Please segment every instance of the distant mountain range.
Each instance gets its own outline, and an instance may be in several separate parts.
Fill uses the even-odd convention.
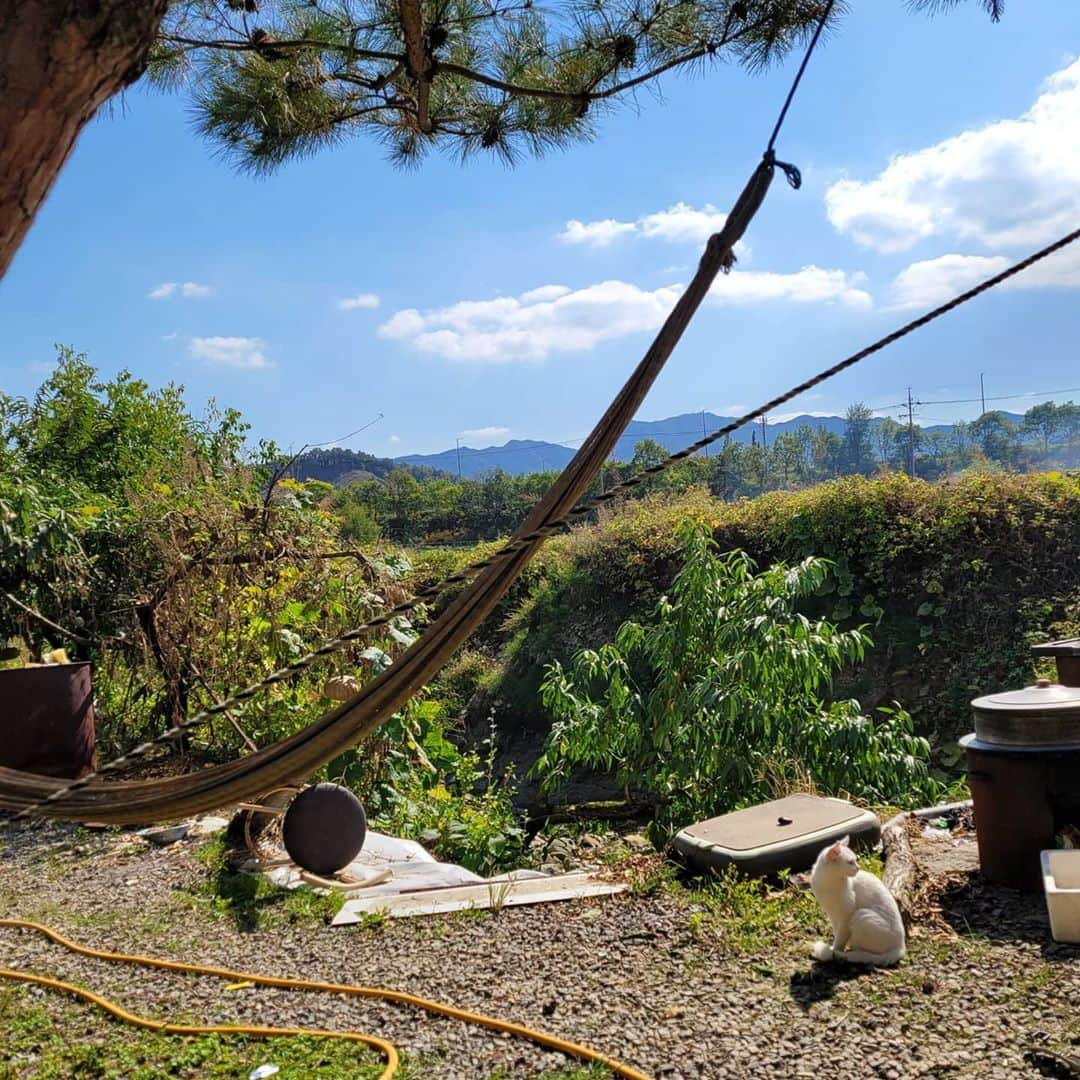
[[[296,481],[323,480],[340,486],[365,480],[382,479],[392,470],[405,468],[419,479],[437,475],[437,470],[421,466],[413,466],[403,461],[390,458],[381,458],[368,453],[336,447],[335,448],[310,450],[299,456],[289,468],[288,473]]]
[[[547,441],[514,439],[498,446],[476,448],[464,446],[430,454],[413,454],[391,459],[339,448],[312,451],[300,457],[290,470],[297,480],[318,479],[338,484],[383,477],[394,468],[406,468],[417,477],[445,475],[473,478],[499,470],[515,475],[547,470],[561,470],[575,455],[575,448]],[[706,434],[733,422],[737,417],[698,412],[682,414],[654,421],[633,420],[620,438],[611,457],[619,462],[632,458],[634,446],[643,439],[651,438],[671,452],[681,450]],[[769,421],[765,434],[770,444],[779,435],[793,431],[804,425],[843,434],[846,422],[842,416],[801,414],[782,421]],[[760,423],[739,428],[730,439],[747,444],[761,437]],[[953,424],[926,425],[921,429],[928,432],[949,432]],[[1021,414],[1004,413],[1016,423],[1023,419]],[[870,427],[878,426],[883,420],[875,417]]]
[[[463,446],[432,454],[405,455],[394,460],[409,466],[434,468],[440,471],[472,478],[500,469],[511,475],[553,469],[562,469],[573,457],[576,449],[559,444],[535,440],[512,440],[501,446],[478,448]],[[682,414],[655,421],[633,420],[618,441],[611,457],[619,462],[632,458],[634,446],[643,439],[651,438],[671,452],[679,451],[707,434],[733,422],[737,417],[698,412]],[[845,427],[843,416],[801,414],[782,421],[767,423],[766,436],[770,444],[778,435],[793,431],[803,425],[825,429],[842,435]],[[748,444],[761,437],[760,424],[749,424],[732,433],[731,440]],[[951,431],[952,424],[923,426],[924,432]],[[1023,418],[1017,414],[1005,413],[1016,422]],[[872,427],[882,423],[876,418],[870,422]]]

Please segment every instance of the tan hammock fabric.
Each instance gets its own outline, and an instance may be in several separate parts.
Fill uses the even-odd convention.
[[[119,782],[96,778],[39,809],[55,818],[116,824],[143,824],[180,818],[248,800],[270,789],[303,780],[344,750],[367,737],[426,685],[497,604],[544,541],[537,537],[483,571],[394,665],[348,701],[288,739],[233,762],[171,779]],[[730,267],[732,250],[763,201],[775,169],[770,158],[759,164],[720,232],[709,239],[697,271],[637,368],[564,471],[514,536],[522,537],[566,516],[586,490],[645,397],[721,269]],[[36,806],[70,784],[0,767],[0,809],[21,810]]]

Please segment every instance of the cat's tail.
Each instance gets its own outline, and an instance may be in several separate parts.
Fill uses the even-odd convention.
[[[815,945],[814,956],[819,959],[830,959],[853,963],[884,967],[892,966],[898,963],[906,951],[905,943],[901,943],[893,949],[883,953],[875,953],[857,949],[850,949],[842,951],[834,951],[829,946],[825,946],[829,953],[829,957],[818,956],[818,951]]]

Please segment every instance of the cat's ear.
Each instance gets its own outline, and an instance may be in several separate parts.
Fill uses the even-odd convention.
[[[850,834],[843,837],[837,842],[839,846],[844,847],[850,847]]]
[[[836,841],[827,851],[827,859],[835,860],[839,858],[841,853],[842,841]]]

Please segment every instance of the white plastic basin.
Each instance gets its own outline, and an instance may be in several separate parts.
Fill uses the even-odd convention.
[[[1058,942],[1069,943],[1080,943],[1080,849],[1063,849],[1059,850],[1042,850],[1041,855],[1044,887],[1053,938]]]

